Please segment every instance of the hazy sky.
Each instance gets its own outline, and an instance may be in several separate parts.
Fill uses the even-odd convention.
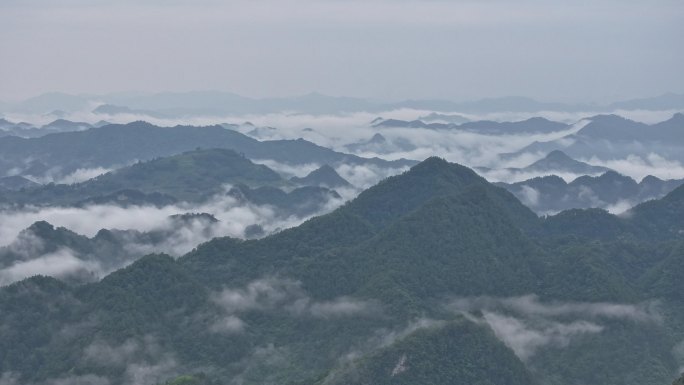
[[[74,93],[105,93],[136,90],[149,91],[224,90],[255,97],[292,95],[311,92],[385,99],[424,98],[472,99],[489,96],[520,95],[559,101],[605,101],[660,94],[668,91],[684,92],[684,0],[631,1],[501,0],[462,1],[428,0],[238,0],[233,1],[179,0],[134,1],[130,0],[0,0],[0,100],[18,99],[53,90]]]

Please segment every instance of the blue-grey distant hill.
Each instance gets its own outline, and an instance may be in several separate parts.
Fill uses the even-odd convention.
[[[393,119],[379,120],[372,125],[379,128],[415,128],[438,129],[461,130],[488,135],[505,135],[543,133],[550,133],[564,130],[570,127],[564,123],[551,121],[547,119],[539,117],[535,117],[522,121],[511,122],[481,121],[470,121],[459,124],[453,123],[442,123],[436,122],[430,123],[426,123],[421,120],[406,121],[402,120]]]
[[[329,188],[343,186],[338,179],[319,178],[318,182],[328,181],[332,186],[315,186],[316,178],[311,178],[311,184],[300,183],[312,187],[295,189],[288,195],[279,188],[295,186],[266,166],[253,163],[242,155],[227,149],[199,149],[171,156],[138,163],[115,170],[83,182],[69,185],[58,184],[14,186],[3,191],[0,186],[0,203],[11,205],[62,206],[85,206],[93,204],[108,204],[120,206],[143,205],[163,206],[179,202],[202,202],[221,194],[226,194],[226,185],[239,185],[241,190],[249,192],[251,188],[258,188],[253,195],[246,193],[241,195],[244,200],[260,205],[270,205],[278,208],[279,214],[303,216],[317,212],[331,198],[341,198]]]
[[[0,119],[0,137],[5,136],[15,136],[25,138],[40,137],[52,133],[75,131],[84,130],[96,126],[98,126],[83,122],[75,122],[63,119],[60,118],[42,126],[37,126],[24,122],[15,123],[4,119]]]
[[[411,151],[416,149],[416,145],[412,144],[409,139],[399,137],[397,138],[388,139],[380,133],[376,133],[371,138],[346,145],[344,148],[353,153],[364,153],[387,154],[398,152]]]
[[[221,192],[224,185],[241,183],[251,186],[284,186],[288,183],[278,174],[264,165],[258,165],[234,151],[225,149],[200,149],[186,152],[168,157],[156,158],[146,162],[141,162],[112,171],[83,182],[69,185],[61,184],[50,184],[0,193],[0,200],[10,204],[61,205],[71,205],[88,202],[105,203],[111,197],[111,203],[116,203],[116,199],[122,196],[121,203],[126,204],[136,200],[155,199],[149,203],[169,202],[169,196],[175,200],[199,202]],[[124,192],[130,189],[145,194],[159,193],[163,196],[139,195]]]
[[[511,184],[497,183],[497,185],[504,187],[529,207],[535,211],[542,214],[555,213],[570,209],[599,208],[605,209],[613,207],[619,211],[649,200],[661,198],[684,183],[683,179],[669,180],[663,180],[650,175],[637,182],[633,179],[610,170],[599,176],[581,176],[569,183],[554,175],[539,177]]]
[[[530,174],[541,174],[566,173],[580,175],[596,175],[611,171],[609,168],[591,165],[587,163],[576,160],[570,157],[562,151],[555,150],[550,152],[543,158],[523,168],[508,168],[507,171]]]
[[[339,175],[335,170],[335,169],[328,165],[324,165],[303,177],[293,177],[289,180],[296,184],[307,186],[317,186],[331,188],[348,187],[352,187],[350,183]]]
[[[128,113],[132,111],[147,111],[155,116],[174,117],[209,115],[234,115],[276,113],[332,114],[354,112],[378,112],[403,108],[447,112],[475,113],[510,112],[537,112],[546,111],[594,113],[619,109],[630,110],[684,110],[684,95],[671,93],[655,97],[629,100],[605,105],[586,103],[566,103],[538,101],[527,97],[515,96],[492,98],[460,102],[446,100],[432,99],[393,101],[379,101],[360,98],[331,96],[315,93],[298,96],[275,98],[249,98],[228,92],[212,91],[192,91],[190,92],[169,92],[145,94],[141,93],[124,93],[104,95],[72,95],[64,93],[49,93],[30,98],[18,103],[7,104],[3,109],[25,113],[45,114],[56,110],[70,112],[87,110],[94,103],[104,103],[111,106],[99,111],[106,114]]]
[[[387,168],[401,168],[415,164],[415,161],[405,160],[388,161],[377,158],[369,159],[337,152],[302,139],[288,140],[259,141],[238,132],[219,126],[196,127],[192,126],[159,127],[145,122],[134,122],[122,125],[115,124],[91,128],[84,131],[49,134],[38,138],[22,138],[11,136],[0,138],[0,176],[5,175],[11,170],[16,174],[39,176],[49,173],[60,175],[65,175],[82,168],[117,168],[138,160],[142,161],[172,155],[200,148],[223,148],[235,151],[250,159],[267,159],[290,165],[327,164],[335,166],[340,164],[359,165],[371,165]],[[26,159],[32,159],[31,163],[27,165]]]
[[[568,135],[560,139],[546,142],[535,142],[512,154],[506,154],[505,157],[513,157],[525,153],[547,153],[554,150],[560,150],[574,158],[590,158],[595,156],[600,159],[607,159],[624,158],[630,155],[647,156],[651,154],[656,154],[672,160],[684,161],[684,114],[676,113],[670,119],[654,124],[647,124],[631,120],[615,115],[601,115],[590,118],[589,123],[576,133]]]
[[[16,175],[12,176],[0,177],[0,190],[20,190],[24,188],[36,187],[40,185],[39,184],[21,176]]]

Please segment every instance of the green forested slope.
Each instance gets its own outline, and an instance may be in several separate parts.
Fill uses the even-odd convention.
[[[389,178],[333,212],[260,240],[214,239],[176,261],[163,255],[150,255],[94,284],[72,287],[47,278],[34,278],[0,289],[1,371],[28,384],[68,378],[104,378],[113,383],[130,383],[143,371],[151,383],[194,381],[201,378],[228,384],[414,383],[523,384],[664,384],[674,378],[681,362],[676,353],[683,336],[684,301],[679,293],[683,241],[675,231],[657,239],[638,234],[642,228],[672,229],[678,227],[678,192],[665,197],[669,215],[656,224],[638,207],[631,216],[617,218],[601,212],[579,211],[539,220],[507,191],[494,187],[465,168],[432,158],[399,176]],[[391,376],[404,354],[406,371]],[[95,351],[107,360],[95,360]]]

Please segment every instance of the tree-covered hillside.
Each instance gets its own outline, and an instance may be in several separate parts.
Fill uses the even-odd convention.
[[[684,301],[680,294],[684,235],[677,231],[684,216],[681,187],[661,200],[640,205],[627,216],[616,217],[600,210],[574,211],[541,220],[504,189],[492,185],[469,169],[432,157],[403,174],[385,180],[334,211],[257,241],[218,237],[176,260],[164,255],[149,255],[93,284],[68,285],[46,277],[34,277],[0,289],[0,374],[19,383],[40,384],[58,381],[121,384],[137,383],[348,384],[418,383],[431,384],[551,384],[660,385],[672,381],[682,363],[678,351],[684,338]]]

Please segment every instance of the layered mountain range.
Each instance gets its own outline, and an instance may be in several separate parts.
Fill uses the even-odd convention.
[[[11,136],[0,138],[0,173],[7,175],[10,171],[15,175],[42,177],[47,175],[62,176],[81,169],[103,168],[107,169],[125,166],[133,160],[143,161],[176,154],[200,148],[222,148],[234,150],[250,159],[266,159],[290,165],[325,164],[333,166],[341,164],[402,168],[417,163],[406,159],[390,161],[377,158],[368,159],[337,152],[302,139],[288,140],[259,141],[238,132],[219,126],[196,127],[190,126],[160,127],[144,122],[135,122],[123,125],[108,125],[81,131],[47,135],[36,138],[22,138]]]
[[[586,158],[611,159],[622,158],[632,155],[648,156],[653,153],[666,158],[680,161],[684,160],[681,149],[684,144],[684,114],[676,113],[670,119],[651,125],[634,121],[615,115],[601,115],[590,118],[589,123],[577,132],[558,139],[546,142],[535,142],[508,156],[515,156],[520,154],[540,152],[547,153],[554,150],[561,150],[570,156],[576,158]]]
[[[94,104],[99,104],[93,112],[105,115],[125,114],[130,115],[141,114],[158,117],[207,116],[226,114],[261,114],[291,112],[314,114],[334,114],[356,112],[372,112],[405,109],[440,111],[457,111],[462,113],[525,112],[555,111],[560,112],[590,112],[624,110],[675,110],[684,108],[684,94],[669,93],[653,97],[620,101],[604,105],[592,104],[578,104],[540,101],[525,97],[515,96],[492,98],[461,102],[431,99],[384,102],[351,97],[337,97],[314,93],[299,96],[276,98],[250,98],[227,92],[211,91],[194,91],[192,92],[167,92],[151,94],[130,93],[102,95],[77,95],[62,93],[48,93],[4,106],[5,111],[61,116],[66,112],[82,111],[92,109]]]
[[[684,191],[681,186],[660,199],[641,204],[619,217],[597,209],[568,211],[541,219],[506,190],[491,184],[468,168],[431,157],[403,174],[388,178],[331,213],[310,220],[301,225],[258,240],[215,238],[176,260],[162,254],[149,255],[93,284],[70,285],[48,277],[33,277],[0,289],[0,370],[5,378],[27,384],[57,381],[119,384],[142,378],[149,383],[193,381],[211,383],[351,384],[384,383],[558,384],[577,383],[628,384],[662,384],[672,382],[681,363],[675,351],[684,337],[681,277],[684,246]]]
[[[607,384],[651,385],[671,383],[684,363],[684,306],[680,276],[684,273],[684,180],[659,178],[638,169],[639,181],[614,170],[629,170],[621,161],[638,159],[641,169],[663,171],[663,163],[677,176],[684,124],[681,113],[654,125],[608,115],[596,116],[572,125],[539,118],[508,122],[470,121],[470,115],[434,112],[415,120],[377,119],[361,128],[349,127],[355,139],[340,140],[334,130],[243,124],[162,127],[143,122],[83,125],[60,119],[41,128],[1,121],[5,136],[0,137],[0,231],[0,384],[295,384],[497,384],[526,385]],[[112,100],[94,113],[115,116],[155,113],[159,119],[180,113],[169,105],[184,100],[183,94],[155,100],[141,98],[138,104]],[[489,167],[470,168],[433,156],[419,163],[402,157],[424,158],[426,153],[461,151],[468,146],[475,150],[452,155],[484,161]],[[248,108],[265,108],[263,102],[232,99]],[[188,116],[207,109],[199,102],[184,111]],[[318,104],[323,112],[331,102],[359,102],[334,99]],[[516,107],[523,100],[492,101]],[[282,99],[273,105],[297,107]],[[502,148],[518,150],[501,156]]]
[[[545,157],[523,168],[508,168],[504,170],[513,175],[543,175],[518,182],[510,183],[500,182],[496,184],[507,189],[533,210],[541,214],[555,213],[572,208],[599,208],[623,211],[645,201],[660,198],[684,183],[682,179],[663,180],[651,175],[644,177],[640,182],[602,166],[594,166],[571,158],[560,150],[554,150]],[[478,171],[486,176],[497,171],[478,167]],[[573,181],[567,182],[558,175],[569,175],[574,177]]]

